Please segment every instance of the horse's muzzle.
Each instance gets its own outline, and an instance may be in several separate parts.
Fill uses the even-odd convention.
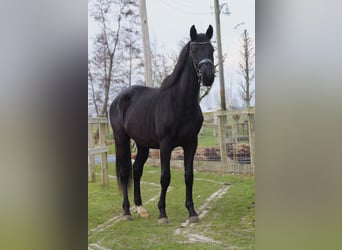
[[[210,86],[213,84],[215,76],[215,68],[213,62],[209,59],[204,59],[200,61],[199,66],[200,71],[202,79],[202,82],[204,86]]]

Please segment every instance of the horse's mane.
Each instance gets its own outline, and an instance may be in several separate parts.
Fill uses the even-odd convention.
[[[172,73],[165,78],[162,83],[160,89],[162,90],[167,89],[174,85],[178,80],[183,70],[188,58],[190,42],[188,42],[182,49],[179,56],[178,60]]]

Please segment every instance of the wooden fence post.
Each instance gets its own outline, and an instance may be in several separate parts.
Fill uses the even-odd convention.
[[[95,159],[94,155],[90,154],[89,156],[88,154],[89,160],[89,164],[88,179],[89,177],[91,182],[96,182],[95,165]],[[88,148],[90,148],[94,147],[94,141],[92,131],[92,125],[90,124],[88,124]]]
[[[238,161],[237,157],[238,143],[238,123],[240,116],[237,114],[233,114],[232,117],[234,122],[232,123],[233,145],[233,159],[236,163]]]
[[[248,127],[249,135],[250,153],[251,165],[253,169],[255,169],[255,137],[254,120],[254,113],[252,110],[248,110]],[[253,170],[253,174],[255,171],[255,170]]]
[[[107,152],[103,152],[101,153],[102,177],[102,181],[103,185],[107,186],[109,184],[108,175],[108,169],[107,156]],[[106,124],[104,123],[100,123],[99,126],[99,139],[100,145],[104,145],[106,144],[105,140],[107,139],[105,138],[106,132]]]
[[[221,112],[223,113],[218,113],[217,117],[218,123],[219,129],[218,127],[218,132],[220,148],[221,163],[223,167],[227,167],[228,165],[227,149],[226,142],[226,130],[227,118],[226,113],[225,113]]]
[[[108,170],[108,165],[107,156],[108,148],[106,145],[106,129],[107,119],[104,117],[100,117],[94,118],[88,117],[88,146],[89,168],[89,176],[91,181],[94,182],[96,181],[95,162],[95,155],[101,154],[102,177],[102,181],[104,185],[109,185]],[[95,145],[93,134],[93,125],[99,126],[97,128],[99,136],[98,141],[98,145]]]

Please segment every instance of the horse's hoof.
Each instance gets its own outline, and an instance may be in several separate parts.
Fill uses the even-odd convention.
[[[123,218],[125,221],[131,221],[132,220],[132,216],[130,215],[124,215]]]
[[[190,223],[198,223],[200,220],[198,216],[190,216],[189,219]]]
[[[138,214],[140,217],[144,218],[149,216],[147,212],[142,206],[138,206],[137,208]]]
[[[168,218],[166,217],[162,217],[164,218],[159,218],[158,221],[158,223],[163,224],[169,223],[168,222]]]

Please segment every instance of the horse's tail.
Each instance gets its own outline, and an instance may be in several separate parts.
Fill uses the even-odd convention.
[[[123,123],[123,111],[120,107],[120,97],[118,96],[113,102],[110,107],[110,120],[113,131],[114,139],[115,143],[116,163],[116,173],[118,185],[122,191],[127,190],[127,187],[131,185],[132,179],[132,166],[131,159],[130,142],[130,138],[127,134],[124,128]]]

